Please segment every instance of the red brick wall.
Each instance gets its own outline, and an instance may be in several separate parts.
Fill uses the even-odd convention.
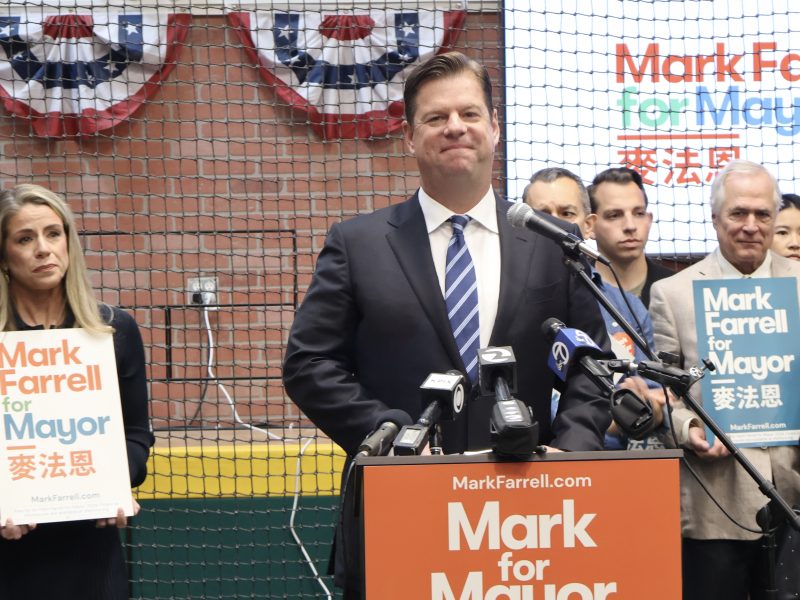
[[[414,162],[405,151],[400,135],[368,141],[320,141],[303,118],[282,105],[251,63],[223,17],[195,17],[176,66],[156,95],[124,124],[99,135],[58,141],[34,137],[26,120],[0,114],[0,174],[4,185],[33,181],[65,194],[77,214],[93,282],[105,301],[130,308],[141,326],[147,348],[154,426],[183,425],[197,411],[206,424],[231,423],[230,409],[215,383],[210,385],[201,404],[207,345],[202,311],[187,305],[186,279],[200,275],[218,277],[220,309],[208,313],[216,347],[214,371],[235,401],[240,418],[280,426],[297,422],[299,412],[284,396],[280,378],[282,355],[294,310],[308,284],[327,229],[334,222],[405,199],[418,185]],[[502,37],[497,14],[469,14],[457,48],[485,63],[498,80]]]

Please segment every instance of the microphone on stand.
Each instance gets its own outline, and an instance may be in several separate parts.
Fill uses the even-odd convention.
[[[398,425],[391,421],[386,421],[377,428],[364,439],[356,452],[356,456],[385,456],[390,451],[392,442],[397,435],[400,429]]]
[[[630,389],[617,389],[613,382],[613,373],[606,364],[611,361],[598,360],[594,357],[604,357],[604,353],[589,335],[582,331],[567,327],[559,319],[549,318],[542,325],[542,332],[553,341],[548,366],[564,382],[571,364],[577,363],[579,367],[610,401],[610,410],[612,417],[617,424],[630,438],[638,440],[646,438],[657,426],[651,404]]]
[[[610,370],[617,373],[636,374],[661,384],[672,388],[681,395],[685,395],[694,384],[705,376],[705,371],[713,371],[717,368],[709,360],[704,360],[704,367],[692,367],[688,371],[662,362],[645,360],[638,362],[626,360],[617,360],[603,361]]]
[[[565,253],[573,257],[577,257],[581,254],[587,257],[610,267],[610,262],[598,251],[594,249],[579,237],[567,231],[536,213],[533,208],[521,201],[512,205],[507,212],[507,220],[514,227],[527,228],[554,241],[560,245]]]
[[[490,419],[490,434],[493,451],[498,455],[516,458],[526,458],[536,451],[539,437],[539,424],[532,419],[530,408],[512,395],[516,390],[516,363],[512,348],[508,346],[479,349],[478,354],[479,371],[478,378],[481,394],[494,395],[495,400]]]
[[[441,442],[438,435],[438,426],[441,421],[451,421],[463,410],[465,399],[465,391],[464,378],[461,372],[453,370],[446,373],[431,373],[420,387],[423,402],[428,401],[427,406],[415,424],[404,426],[394,440],[393,447],[396,455],[420,455],[431,438],[431,454],[441,454]]]

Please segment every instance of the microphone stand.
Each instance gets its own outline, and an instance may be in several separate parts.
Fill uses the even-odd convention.
[[[575,274],[579,276],[597,301],[604,307],[620,326],[631,338],[635,345],[641,349],[651,360],[657,360],[657,356],[641,336],[608,299],[602,292],[590,276],[586,271],[586,264],[576,256],[571,256],[572,252],[567,253],[567,248],[565,248],[564,262]]]
[[[756,484],[768,501],[758,512],[756,520],[765,538],[763,546],[767,549],[768,559],[768,588],[765,596],[776,600],[777,596],[775,569],[776,557],[775,529],[785,519],[795,531],[800,531],[800,516],[779,493],[774,484],[763,476],[721,428],[714,422],[712,418],[690,393],[689,388],[699,379],[691,374],[671,366],[661,367],[650,363],[646,373],[647,377],[667,386],[684,399],[684,403],[689,407],[723,444]]]
[[[439,433],[439,424],[442,414],[442,410],[438,400],[433,400],[425,409],[416,423],[410,426],[403,426],[393,443],[395,455],[420,455],[430,440],[430,454],[441,454],[441,441]]]
[[[800,517],[779,493],[773,483],[764,478],[749,460],[689,392],[689,389],[699,378],[674,367],[659,367],[651,363],[645,375],[649,378],[669,387],[678,396],[683,398],[685,403],[715,435],[756,484],[763,495],[768,499],[768,503],[760,509],[757,521],[765,537],[765,546],[768,550],[770,579],[768,583],[767,598],[777,599],[775,576],[775,527],[785,519],[796,531],[800,531]],[[562,246],[565,252],[564,261],[567,266],[582,279],[598,302],[608,311],[639,348],[655,362],[657,357],[631,325],[609,301],[586,272],[586,265],[576,255],[577,249]]]

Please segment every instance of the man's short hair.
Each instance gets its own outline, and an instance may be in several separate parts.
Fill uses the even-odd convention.
[[[567,169],[559,167],[550,167],[539,170],[532,175],[529,182],[523,190],[522,199],[526,201],[528,192],[531,186],[536,182],[551,183],[561,178],[568,178],[577,184],[579,190],[581,202],[586,215],[591,214],[589,196],[586,187],[581,179],[572,172]]]
[[[745,160],[735,160],[728,163],[723,170],[719,172],[712,185],[710,198],[711,202],[712,215],[717,215],[721,206],[725,199],[725,195],[724,186],[727,179],[731,174],[745,174],[754,175],[760,173],[764,173],[768,175],[773,185],[773,197],[776,213],[781,203],[781,195],[777,181],[773,175],[761,164]]]
[[[635,170],[625,167],[615,167],[605,170],[597,175],[587,189],[590,201],[591,212],[596,214],[597,210],[596,191],[599,185],[603,183],[611,183],[623,185],[634,183],[642,192],[646,208],[648,204],[648,198],[644,186],[642,176]]]
[[[486,106],[490,115],[493,113],[492,83],[487,70],[483,65],[459,52],[454,51],[434,56],[415,68],[406,81],[403,95],[406,121],[413,126],[416,107],[416,98],[422,85],[431,80],[442,79],[462,74],[466,72],[474,75],[482,87]]]

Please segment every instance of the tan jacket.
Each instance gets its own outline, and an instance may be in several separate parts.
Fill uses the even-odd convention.
[[[652,287],[650,307],[657,350],[680,354],[682,367],[687,369],[700,363],[700,359],[708,356],[707,344],[702,346],[698,355],[692,281],[702,279],[720,279],[722,275],[715,252],[701,261],[671,277],[656,282]],[[767,501],[750,477],[730,456],[721,459],[701,460],[687,451],[687,460],[701,475],[716,499],[741,523],[753,529],[758,529],[755,519],[756,513]],[[711,501],[686,468],[682,467],[681,482],[682,531],[684,537],[695,539],[756,539],[758,535],[747,532],[733,525]],[[774,482],[778,490],[791,505],[800,502],[800,445],[764,448],[745,448],[741,450],[765,478]],[[690,422],[698,417],[679,401],[673,413],[673,421],[679,444],[685,447]],[[772,277],[798,277],[798,295],[800,298],[800,261],[794,261],[772,253]],[[699,401],[703,398],[698,383],[692,390],[693,397]],[[791,398],[790,401],[800,402],[800,398]]]

